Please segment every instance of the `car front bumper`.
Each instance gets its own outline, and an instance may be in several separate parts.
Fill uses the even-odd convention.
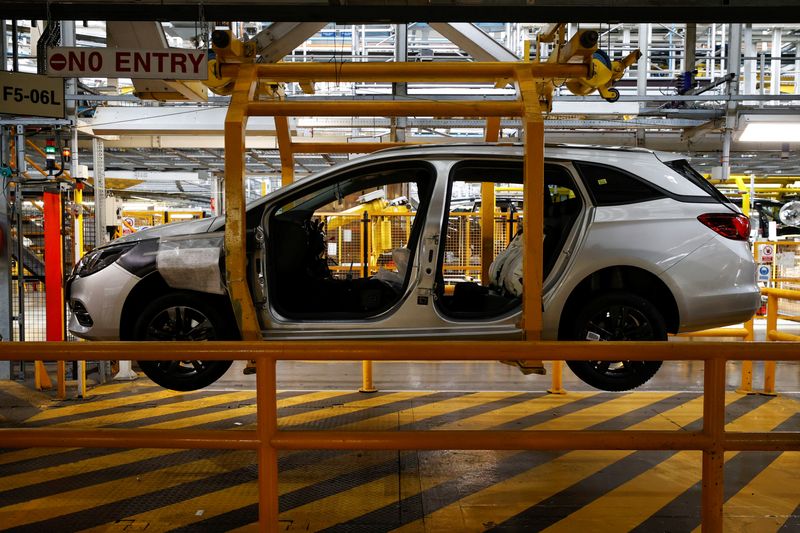
[[[68,331],[78,337],[90,340],[119,340],[122,309],[129,293],[141,279],[114,263],[96,273],[83,277],[71,277],[67,283],[67,299],[70,309],[68,324]]]

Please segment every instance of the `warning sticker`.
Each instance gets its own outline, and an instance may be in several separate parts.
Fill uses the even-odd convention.
[[[774,248],[772,244],[758,244],[758,255],[759,257],[758,262],[763,263],[772,263],[774,260]]]

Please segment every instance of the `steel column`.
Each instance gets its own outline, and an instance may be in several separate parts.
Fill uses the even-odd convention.
[[[397,24],[395,27],[395,62],[407,62],[407,24]],[[392,140],[398,142],[405,142],[406,138],[406,130],[408,122],[407,117],[395,117],[393,121],[392,136]],[[392,94],[396,97],[403,97],[407,96],[407,82],[392,82]]]
[[[0,341],[11,341],[13,324],[12,291],[13,280],[11,267],[12,259],[12,246],[10,221],[8,215],[8,200],[6,187],[2,186],[0,190]],[[13,157],[10,151],[10,139],[8,128],[0,125],[0,165],[9,165]],[[0,361],[0,380],[11,378],[11,361]],[[1,20],[0,29],[2,33],[3,41],[5,41],[5,22]],[[5,45],[0,52],[0,57],[5,68]],[[5,186],[5,178],[2,178],[3,184]]]
[[[105,204],[106,198],[104,156],[104,141],[96,137],[92,139],[93,163],[94,210],[95,216],[95,247],[105,244],[107,240],[105,223],[106,213],[106,208]]]
[[[23,228],[22,221],[23,193],[20,186],[16,189],[16,202],[15,206],[17,237],[17,284],[18,304],[17,321],[18,333],[16,341],[25,341],[25,317],[24,258]],[[17,176],[20,181],[22,177],[26,172],[25,145],[24,125],[16,125],[16,138],[15,143]],[[24,376],[24,369],[21,365],[20,374]]]
[[[744,65],[743,73],[744,79],[744,93],[748,95],[753,95],[756,91],[756,78],[755,74],[756,66],[756,59],[746,59]],[[743,38],[744,44],[744,54],[746,58],[755,57],[756,53],[753,41],[753,33],[752,24],[749,23],[744,26]]]
[[[19,71],[19,49],[18,45],[19,41],[18,28],[18,23],[16,19],[13,19],[11,23],[12,56],[12,71],[17,72]],[[5,40],[5,35],[3,37]]]
[[[780,95],[781,77],[782,36],[782,29],[779,25],[772,29],[771,59],[770,68],[770,95]]]
[[[637,64],[637,95],[642,97],[647,95],[647,85],[650,63],[650,54],[649,50],[651,38],[651,24],[639,24],[638,29],[638,33],[639,47],[641,54]],[[643,129],[637,129],[635,134],[637,146],[643,146],[645,143],[645,133]],[[640,110],[647,106],[645,102],[640,102]]]
[[[731,24],[730,39],[727,60],[728,73],[733,73],[736,77],[732,82],[728,84],[727,93],[733,95],[739,94],[739,74],[741,67],[741,48],[742,44],[740,24]],[[726,103],[726,111],[725,124],[723,133],[722,166],[723,179],[728,180],[731,172],[730,161],[730,155],[733,131],[736,129],[738,103],[732,100]]]
[[[2,37],[0,40],[0,71],[5,71],[8,69],[7,60],[8,55],[7,46],[7,23],[5,19],[0,19],[0,34]]]
[[[683,72],[691,72],[694,70],[696,59],[696,35],[697,25],[694,23],[687,23],[686,25],[684,47],[685,58]]]
[[[43,195],[45,274],[46,326],[46,340],[51,341],[64,341],[64,321],[63,262],[62,216],[61,197],[60,192],[44,192]],[[63,361],[59,361],[57,365],[58,371],[58,396],[62,399],[66,397],[65,384],[65,367]],[[38,366],[42,388],[48,388],[48,380],[43,364]]]
[[[63,272],[62,223],[62,217],[60,193],[54,192],[44,192],[44,237],[46,309],[47,318],[46,325],[46,336],[48,341],[63,341],[64,315]]]
[[[212,204],[212,211],[214,215],[220,215],[224,213],[224,176],[220,173],[213,173],[210,177],[211,200]],[[266,194],[262,187],[262,196]]]

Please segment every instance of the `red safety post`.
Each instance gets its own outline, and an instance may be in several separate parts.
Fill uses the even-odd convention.
[[[46,321],[46,341],[64,341],[64,314],[65,306],[63,288],[63,258],[62,235],[62,214],[60,193],[54,192],[44,192],[44,245],[45,267]],[[61,399],[66,397],[64,361],[58,361],[58,395]]]

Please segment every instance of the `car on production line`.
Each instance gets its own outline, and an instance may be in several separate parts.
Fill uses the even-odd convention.
[[[470,280],[467,270],[480,256],[480,239],[455,226],[464,222],[450,208],[454,200],[490,181],[513,189],[523,182],[523,148],[517,145],[476,144],[396,148],[377,152],[296,182],[249,204],[246,214],[249,283],[265,341],[295,339],[520,339],[521,259],[518,235],[490,266],[491,282],[485,286]],[[748,239],[750,221],[680,156],[639,149],[558,145],[545,148],[543,203],[543,338],[573,340],[666,340],[667,335],[741,322],[750,318],[761,301]],[[92,340],[192,340],[235,339],[239,336],[224,284],[223,216],[161,226],[131,234],[89,252],[76,266],[67,283],[71,333]],[[568,365],[584,382],[603,390],[628,390],[644,384],[657,372],[661,362],[623,361],[569,361]],[[210,385],[230,367],[230,361],[194,361],[190,356],[179,362],[140,361],[139,366],[156,383],[175,390],[193,390]],[[360,222],[363,202],[370,202],[375,219],[366,233]],[[365,262],[391,267],[365,277]],[[394,206],[391,216],[380,217],[375,201]],[[375,257],[364,257],[361,238],[373,243]]]

